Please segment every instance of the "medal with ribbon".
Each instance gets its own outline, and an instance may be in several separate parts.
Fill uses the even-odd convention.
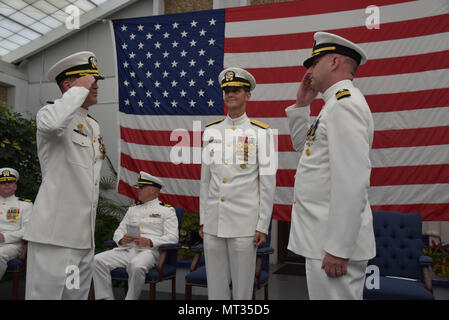
[[[101,135],[100,134],[98,138],[99,146],[99,150],[101,154],[101,159],[104,159],[106,155],[106,148],[104,142],[104,141]]]

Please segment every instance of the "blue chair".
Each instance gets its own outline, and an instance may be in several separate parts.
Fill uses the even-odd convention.
[[[25,270],[26,260],[27,246],[26,242],[22,249],[22,251],[19,257],[11,260],[7,262],[7,268],[6,272],[12,274],[13,283],[11,299],[13,300],[17,300],[18,298],[18,291],[19,287],[20,273]]]
[[[274,249],[270,247],[271,241],[271,223],[270,221],[269,231],[266,243],[257,249],[257,255],[253,294],[252,298],[255,300],[255,291],[264,287],[264,299],[268,300],[269,265],[269,254],[273,254]],[[193,248],[196,253],[189,270],[190,272],[185,275],[185,300],[191,300],[192,296],[192,286],[207,287],[206,265],[199,268],[203,252],[203,245],[199,245]]]
[[[6,272],[10,273],[12,274],[13,282],[12,292],[11,299],[13,300],[17,300],[18,298],[18,289],[19,285],[20,273],[23,269],[24,264],[22,260],[18,258],[17,258],[10,260],[7,264],[7,268]]]
[[[160,256],[158,264],[147,272],[145,280],[145,283],[149,283],[149,299],[154,300],[156,296],[156,284],[159,282],[172,279],[172,299],[176,301],[176,272],[178,251],[181,247],[181,243],[176,243],[174,244],[167,244],[159,246]],[[111,271],[111,276],[113,280],[120,280],[125,281],[125,291],[127,291],[128,275],[126,268],[122,267],[121,268],[117,268]],[[184,211],[184,207],[175,207],[176,213],[178,220],[178,233],[181,227],[182,218]],[[114,240],[109,240],[105,242],[106,247],[112,248],[115,244]]]
[[[430,269],[432,262],[431,258],[423,255],[422,228],[422,223],[420,213],[403,213],[384,211],[375,211],[373,214],[373,221],[376,244],[376,257],[369,261],[368,266],[373,265],[379,268],[379,287],[370,289],[365,284],[364,293],[364,299],[387,300],[398,300],[402,299],[411,300],[430,300],[434,299],[432,288],[432,282],[430,274]]]

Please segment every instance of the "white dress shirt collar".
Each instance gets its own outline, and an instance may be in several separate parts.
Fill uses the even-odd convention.
[[[248,119],[248,118],[245,112],[242,116],[235,118],[230,118],[229,113],[226,117],[226,121],[231,124],[235,126],[236,125],[240,125],[247,121]]]

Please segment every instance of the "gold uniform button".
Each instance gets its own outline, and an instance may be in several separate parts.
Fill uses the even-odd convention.
[[[294,199],[293,201],[294,205],[296,203],[296,199]]]
[[[143,226],[140,226],[140,230],[143,230]]]
[[[243,169],[247,168],[246,167],[246,164],[242,164],[239,166]]]
[[[231,147],[231,143],[227,143],[227,147]]]
[[[0,215],[2,215],[4,213],[0,211]]]
[[[94,164],[96,164],[96,162],[98,161],[94,160]]]
[[[225,159],[224,164],[227,165],[228,163],[227,159],[226,161]]]
[[[2,202],[2,205],[6,205],[6,203],[4,202]]]
[[[94,144],[96,142],[96,138],[94,138],[93,140]]]
[[[144,217],[146,216],[142,216],[142,219],[146,218]]]
[[[221,202],[224,202],[224,197],[221,197],[220,201],[221,199]]]
[[[225,179],[223,179],[223,183],[226,183],[228,181]]]
[[[234,126],[232,126],[232,130],[235,130],[237,128]]]
[[[97,185],[98,185],[98,181],[96,180],[94,184]]]
[[[94,209],[96,206],[95,202],[92,206]]]

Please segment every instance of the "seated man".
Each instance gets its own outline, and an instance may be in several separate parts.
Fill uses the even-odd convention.
[[[141,170],[138,182],[138,200],[142,203],[130,207],[114,234],[113,239],[119,247],[95,255],[95,269],[93,277],[96,299],[113,299],[112,283],[110,271],[119,267],[126,267],[129,276],[126,300],[138,300],[145,281],[145,276],[149,269],[155,266],[160,258],[158,247],[163,244],[178,242],[178,222],[175,210],[172,206],[161,203],[158,199],[162,183],[159,179]]]
[[[19,174],[15,169],[9,168],[1,168],[0,171],[0,280],[6,271],[8,261],[20,256],[23,245],[23,239],[24,227],[28,220],[32,209],[32,204],[30,200],[18,198],[14,195],[17,189],[17,182],[19,178]]]

